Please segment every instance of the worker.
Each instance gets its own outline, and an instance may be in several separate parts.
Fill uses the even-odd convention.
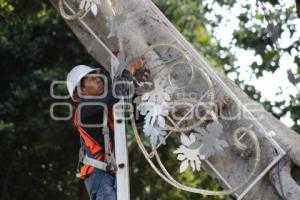
[[[115,168],[109,156],[113,156],[104,151],[108,148],[110,153],[113,152],[113,119],[112,110],[113,104],[117,102],[120,96],[125,96],[126,92],[128,89],[128,81],[132,81],[136,71],[142,68],[144,62],[142,57],[136,57],[129,62],[121,74],[115,78],[114,82],[118,82],[113,89],[104,90],[108,87],[107,82],[102,78],[103,74],[100,75],[101,70],[82,65],[76,66],[67,74],[67,89],[74,102],[77,102],[77,107],[74,116],[74,123],[80,134],[81,142],[82,146],[79,155],[79,176],[84,180],[86,188],[91,200],[116,200],[116,187],[114,174],[115,172]],[[110,139],[109,145],[105,143],[106,137],[103,133],[107,130],[109,139]],[[114,96],[115,93],[118,97]]]

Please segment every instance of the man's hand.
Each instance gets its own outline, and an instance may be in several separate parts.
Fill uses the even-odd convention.
[[[135,78],[135,82],[136,86],[135,89],[135,93],[138,95],[142,95],[146,92],[148,92],[152,90],[153,88],[153,84],[150,80],[150,70],[146,68],[142,68],[138,70],[137,70],[134,77]]]
[[[138,57],[136,57],[132,59],[126,67],[126,69],[132,73],[133,74],[139,69],[143,67],[144,63],[144,58],[140,56]]]
[[[135,77],[138,82],[148,82],[150,79],[150,70],[146,68],[142,68],[142,69],[137,70],[135,74]]]

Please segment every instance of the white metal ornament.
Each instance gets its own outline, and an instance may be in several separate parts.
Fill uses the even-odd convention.
[[[141,101],[137,108],[140,112],[140,114],[145,116],[145,121],[143,129],[144,133],[150,138],[150,142],[153,149],[156,147],[158,141],[163,144],[165,144],[165,137],[167,133],[163,130],[165,127],[165,117],[169,112],[169,107],[167,102],[171,100],[169,94],[165,92],[163,80],[157,79],[154,83],[154,89],[151,91],[144,94],[141,98],[142,102]]]
[[[191,166],[193,171],[200,171],[201,167],[201,160],[205,160],[205,156],[200,154],[200,151],[201,145],[195,148],[190,148],[188,147],[196,142],[197,142],[195,133],[191,133],[189,137],[182,133],[181,136],[181,141],[182,145],[173,152],[176,154],[178,154],[176,158],[182,162],[180,166],[180,173],[184,172],[188,167],[189,165]]]
[[[79,9],[81,10],[85,10],[86,12],[91,11],[95,17],[96,16],[97,16],[98,11],[98,7],[96,6],[100,5],[101,1],[99,0],[81,0],[80,4],[79,5]]]
[[[156,146],[150,154],[148,153],[141,140],[135,124],[134,119],[131,119],[135,136],[139,146],[145,157],[155,171],[157,173],[166,181],[172,185],[176,187],[187,191],[209,195],[224,195],[233,193],[245,185],[254,175],[258,167],[260,160],[260,149],[258,140],[255,134],[252,132],[249,134],[252,140],[255,145],[256,156],[257,158],[253,169],[244,183],[236,187],[229,190],[218,191],[214,191],[190,187],[182,184],[175,180],[170,174],[161,161],[159,155],[157,151],[160,144]],[[187,148],[187,144],[189,144],[189,147],[196,142],[195,134],[191,134],[188,140],[184,135],[186,134],[181,131],[190,131],[198,127],[202,123],[196,123],[196,125],[190,126],[193,128],[178,128],[178,126],[182,121],[181,119],[177,125],[172,118],[167,116],[169,120],[174,127],[166,136],[167,139],[171,135],[173,131],[181,132],[181,139],[183,143],[183,146],[180,146],[175,153],[179,154],[179,158],[182,162],[180,168],[180,172],[184,171],[188,168],[189,162],[193,169],[197,169],[199,172],[201,165],[200,159],[205,159],[205,155],[201,155],[200,151],[206,144],[203,143],[198,146],[198,151],[193,151],[192,148]],[[219,150],[223,148],[228,146],[226,142],[222,142],[218,141],[217,137],[220,133],[219,134],[221,127],[216,125],[212,127],[218,126],[219,132],[214,132],[209,135],[204,139],[208,140],[205,142],[211,145],[209,147],[214,148],[213,144],[216,142],[219,142]],[[165,91],[161,88],[167,87],[162,84],[155,84],[153,95],[152,97],[154,102],[163,103]],[[151,159],[152,158],[151,154],[154,154],[157,162],[162,171],[162,172],[155,166]],[[179,52],[185,52],[175,45],[165,44],[166,47],[171,47],[178,50]],[[184,53],[183,53],[184,57],[189,61],[190,61],[189,57]],[[165,46],[158,44],[152,46],[156,47]],[[144,99],[147,100],[149,95],[145,94]],[[144,115],[147,109],[141,109]],[[146,50],[146,51],[150,51],[151,47]],[[213,129],[208,126],[208,130]],[[176,92],[176,89],[182,89],[180,88],[174,88]],[[208,147],[206,147],[205,149],[207,152]],[[151,120],[147,122],[151,124]],[[145,121],[150,120],[146,118]],[[203,77],[206,77],[204,73]],[[166,116],[165,112],[163,116]],[[156,134],[155,132],[150,134]],[[193,64],[191,67],[194,68]],[[156,129],[151,129],[154,131]],[[211,155],[213,153],[210,151]],[[169,101],[172,99],[168,99]],[[202,70],[199,71],[203,72]],[[185,118],[186,116],[182,117]]]

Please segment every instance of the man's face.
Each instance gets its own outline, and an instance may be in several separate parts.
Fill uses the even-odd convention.
[[[95,73],[89,73],[91,74],[87,74],[84,78],[83,76],[81,87],[81,95],[92,96],[97,96],[103,94],[104,90],[104,84],[99,74]]]

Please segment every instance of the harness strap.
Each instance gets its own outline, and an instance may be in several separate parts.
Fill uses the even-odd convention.
[[[83,160],[83,163],[86,165],[92,166],[98,169],[100,169],[106,171],[107,167],[107,164],[104,162],[91,158],[88,156],[86,154]]]
[[[104,137],[104,144],[105,148],[104,146],[105,154],[109,155],[107,156],[109,157],[111,153],[110,145],[111,147],[110,143],[109,134],[109,129],[107,126],[103,127],[102,132],[102,133]]]
[[[77,116],[77,112],[76,111],[74,118],[74,123],[78,129],[79,132],[84,141],[84,142],[88,149],[94,156],[100,154],[102,148],[88,133],[79,125]]]
[[[101,159],[103,156],[103,154],[101,154],[102,147],[81,127],[78,122],[77,112],[75,112],[74,119],[74,123],[78,130],[82,139],[83,139],[84,143],[84,147],[86,154],[96,159],[97,160],[101,160]],[[84,178],[88,175],[94,171],[94,166],[85,164],[80,168],[80,178]]]
[[[112,169],[111,168],[115,169],[115,160],[113,156],[112,149],[113,151],[113,144],[110,140],[109,135],[109,128],[113,130],[113,122],[112,107],[109,107],[108,111],[108,115],[107,126],[103,127],[102,132],[103,130],[104,140],[104,146],[105,154],[101,153],[101,152],[103,148],[79,125],[78,120],[77,112],[75,112],[74,119],[74,123],[78,129],[79,132],[82,139],[83,139],[84,147],[86,154],[81,162],[85,165],[83,165],[80,170],[80,177],[84,178],[86,176],[94,171],[94,168],[102,169],[103,170],[107,170],[107,164],[101,161],[100,160],[104,157],[110,167],[108,168]]]
[[[114,130],[114,124],[113,111],[113,107],[111,106],[109,107],[108,108],[108,118],[107,122],[108,122],[107,126],[112,130]]]
[[[106,157],[105,158],[108,165],[108,166],[107,170],[111,172],[115,173],[117,169],[113,151],[113,144],[109,137],[109,128],[112,130],[114,130],[113,122],[114,124],[113,113],[113,108],[112,106],[108,108],[107,121],[107,126],[104,126],[102,130],[102,133],[104,137],[104,143],[105,147],[104,148]]]

